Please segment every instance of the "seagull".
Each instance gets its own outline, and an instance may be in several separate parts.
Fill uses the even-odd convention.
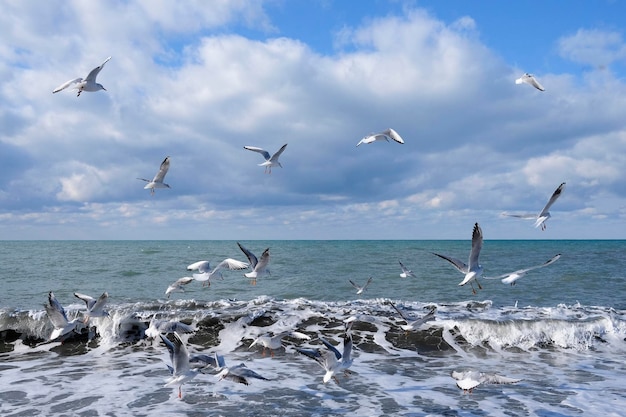
[[[317,361],[326,372],[323,378],[324,384],[328,383],[332,377],[338,384],[338,381],[335,374],[343,369],[346,373],[353,362],[351,354],[353,344],[351,334],[347,330],[344,339],[343,353],[341,353],[329,342],[322,338],[320,339],[327,349],[326,350],[316,349],[307,349],[295,348],[298,352]]]
[[[244,149],[260,153],[261,153],[266,161],[258,165],[265,167],[265,173],[271,174],[271,168],[277,166],[282,168],[282,166],[278,160],[280,156],[285,149],[288,144],[284,144],[277,152],[270,156],[269,152],[261,148],[250,146],[244,146]]]
[[[249,265],[247,263],[230,258],[226,258],[218,264],[215,268],[211,269],[209,261],[199,261],[188,266],[186,270],[196,270],[200,272],[199,274],[193,274],[193,279],[203,282],[203,287],[205,284],[210,287],[210,279],[214,277],[224,279],[221,271],[222,269],[237,270],[247,269]]]
[[[200,372],[205,369],[209,367],[213,368],[219,371],[223,369],[226,365],[223,356],[219,355],[215,352],[214,352],[213,356],[202,354],[192,355],[190,358],[190,366],[200,369]]]
[[[436,253],[432,253],[435,255],[450,262],[456,269],[465,275],[465,276],[462,282],[457,285],[462,286],[469,283],[471,284],[473,293],[476,294],[476,292],[471,281],[476,281],[479,289],[483,289],[477,279],[482,274],[483,270],[482,266],[478,263],[480,251],[482,247],[483,239],[482,231],[478,223],[475,223],[472,236],[472,246],[469,258],[469,266],[457,259]]]
[[[169,169],[170,165],[170,160],[168,155],[160,165],[160,169],[152,180],[141,178],[136,178],[143,181],[148,183],[143,189],[151,189],[151,195],[154,195],[156,188],[171,188],[170,185],[163,182],[166,175]]]
[[[174,333],[174,341],[170,341],[166,336],[160,335],[161,339],[165,344],[169,352],[171,364],[168,368],[172,376],[166,383],[165,387],[175,385],[179,386],[178,398],[182,398],[182,385],[186,382],[194,378],[200,371],[196,368],[192,369],[188,352],[184,344],[177,333]]]
[[[514,214],[502,213],[503,216],[513,217],[525,219],[530,219],[535,220],[535,227],[541,227],[542,232],[547,228],[545,223],[551,216],[549,209],[560,196],[565,188],[566,183],[564,182],[559,185],[550,198],[548,202],[542,210],[537,214]]]
[[[362,287],[358,285],[351,280],[348,280],[353,287],[358,290],[357,291],[356,294],[359,295],[361,295],[367,288],[371,282],[372,281],[372,277],[369,277],[366,283]]]
[[[76,318],[70,321],[68,319],[65,311],[52,292],[49,292],[48,297],[48,304],[44,304],[46,312],[54,328],[48,340],[53,341],[60,337],[65,335],[75,330],[76,326],[79,324],[80,320]]]
[[[261,256],[260,260],[250,251],[238,242],[237,241],[238,246],[248,259],[251,267],[254,271],[244,274],[245,277],[253,279],[252,284],[255,285],[257,277],[267,275],[271,275],[268,265],[270,260],[270,255],[269,248],[265,249]]]
[[[162,319],[158,319],[152,318],[149,324],[148,330],[147,328],[144,334],[148,337],[155,338],[160,334],[177,333],[192,333],[196,330],[191,326],[186,324],[179,321],[174,321]]]
[[[84,323],[87,323],[91,317],[108,317],[109,313],[103,309],[108,300],[108,293],[104,292],[98,299],[96,299],[88,295],[82,294],[75,291],[74,296],[84,301],[86,305],[88,311],[85,320],[84,318]]]
[[[519,78],[515,80],[515,83],[518,84],[526,83],[532,86],[541,91],[545,91],[544,87],[540,84],[532,74],[526,73]]]
[[[194,281],[194,277],[182,277],[177,280],[173,283],[169,285],[165,292],[165,295],[167,295],[167,298],[170,298],[171,293],[176,291],[185,292],[185,291],[183,287]]]
[[[248,378],[254,378],[264,380],[270,380],[249,369],[244,363],[240,363],[240,364],[233,367],[224,367],[216,376],[219,381],[226,379],[230,380],[234,382],[241,383],[245,385],[249,385]]]
[[[519,270],[498,276],[494,277],[484,277],[487,279],[501,279],[502,283],[506,284],[515,285],[517,280],[525,276],[527,272],[540,268],[547,266],[557,261],[561,256],[561,254],[557,254],[547,261],[539,265]]]
[[[309,336],[303,333],[295,331],[285,331],[273,335],[265,334],[257,337],[249,346],[249,349],[258,344],[264,347],[263,348],[262,355],[265,356],[266,349],[270,350],[271,357],[274,357],[274,350],[280,349],[283,346],[282,341],[283,338],[288,336],[297,338],[302,339],[310,340]]]
[[[474,388],[481,384],[513,384],[521,381],[521,379],[515,379],[494,374],[489,374],[476,371],[452,371],[451,375],[456,381],[456,385],[466,393],[471,393]]]
[[[101,65],[95,68],[89,73],[85,79],[80,78],[73,79],[66,82],[53,90],[53,94],[59,92],[73,85],[78,91],[77,97],[80,96],[82,91],[95,92],[101,90],[106,90],[102,85],[96,82],[96,78],[99,73],[103,68],[106,63],[112,58],[108,57]]]
[[[400,261],[399,262],[400,266],[402,270],[402,272],[400,275],[401,278],[406,278],[410,276],[413,277],[415,277],[415,275],[410,269],[406,268],[404,264]]]
[[[368,135],[363,138],[357,143],[357,147],[362,144],[370,144],[377,141],[385,141],[389,142],[389,138],[396,142],[400,144],[404,144],[404,141],[398,133],[394,129],[390,128],[386,130],[378,133],[373,133]]]
[[[425,316],[419,319],[415,320],[411,320],[406,316],[392,303],[390,303],[393,308],[397,311],[406,324],[399,326],[406,332],[418,330],[423,324],[429,321],[434,320],[437,308],[433,307]]]

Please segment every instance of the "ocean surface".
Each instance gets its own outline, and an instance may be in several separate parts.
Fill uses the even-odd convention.
[[[271,275],[259,278],[255,286],[241,271],[224,271],[224,280],[212,280],[209,288],[195,281],[167,299],[164,291],[175,279],[191,275],[186,266],[202,259],[215,264],[227,257],[247,261],[235,241],[0,241],[0,416],[333,416],[621,416],[626,415],[626,241],[484,241],[480,260],[487,278],[542,263],[559,253],[563,256],[554,264],[530,272],[512,287],[497,280],[480,279],[481,289],[458,285],[464,277],[432,251],[467,260],[471,241],[460,241],[240,241],[258,256],[269,246]],[[244,364],[269,380],[251,379],[249,386],[218,379],[209,371],[182,385],[182,398],[178,398],[178,387],[163,387],[169,377],[167,348],[160,338],[148,338],[144,332],[152,318],[179,320],[192,325],[196,332],[180,335],[191,354],[221,354],[229,365]],[[85,304],[72,294],[76,291],[96,297],[107,291],[109,317],[95,318],[62,341],[48,341],[53,328],[43,307],[51,290],[71,318],[84,317]],[[322,382],[324,371],[315,361],[297,352],[296,348],[323,348],[320,336],[342,349],[345,319],[356,319],[352,329],[354,348],[351,375],[337,374],[338,381]],[[457,388],[450,372],[472,370],[521,379],[517,384],[482,384],[468,394]],[[296,329],[311,339],[284,338],[284,347],[269,353],[259,346],[249,347],[258,335]],[[404,322],[391,303],[411,318],[420,318],[436,306],[436,319],[409,333],[400,327]],[[359,296],[348,280],[363,285],[369,276],[374,279],[365,292]],[[415,272],[416,277],[400,278],[399,260]]]

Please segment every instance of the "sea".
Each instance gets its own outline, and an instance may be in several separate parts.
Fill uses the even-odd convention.
[[[186,266],[204,259],[215,265],[226,258],[248,261],[233,241],[0,241],[0,416],[547,416],[626,416],[626,240],[485,240],[480,257],[484,272],[479,286],[458,286],[464,276],[432,252],[467,260],[470,240],[239,241],[258,256],[269,247],[271,274],[258,278],[255,285],[239,271],[225,271],[223,280],[213,279],[209,287],[196,280],[167,298],[164,290],[178,278],[191,275]],[[242,363],[268,380],[253,379],[246,385],[216,378],[216,372],[206,371],[183,385],[180,399],[177,386],[167,386],[170,358],[164,341],[144,335],[151,319],[177,320],[191,325],[196,331],[179,335],[190,354],[221,354],[229,366]],[[85,317],[85,304],[73,294],[108,295],[108,317],[92,318],[62,340],[49,341],[53,327],[43,307],[52,291],[71,319]],[[352,320],[353,362],[350,371],[325,384],[321,365],[295,349],[324,349],[322,337],[342,351],[346,320]],[[468,370],[520,379],[514,384],[481,384],[470,393],[458,388],[451,372]],[[285,337],[282,348],[264,352],[262,346],[250,346],[257,336],[297,330],[310,338]],[[562,257],[554,264],[531,271],[511,286],[490,278],[545,262],[558,253]],[[402,329],[404,321],[393,305],[409,319],[419,319],[436,307],[435,319],[410,332]],[[362,286],[370,276],[373,281],[360,296],[348,280]],[[401,278],[399,260],[414,272],[415,277]]]

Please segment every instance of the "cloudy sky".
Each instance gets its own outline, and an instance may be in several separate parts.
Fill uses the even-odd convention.
[[[626,238],[626,34],[623,26],[626,4],[616,1],[491,1],[300,0],[114,1],[2,1],[0,57],[0,239],[470,239],[473,223],[480,222],[486,239]],[[561,182],[568,183],[543,233],[529,221],[503,217],[502,212],[538,212]],[[75,89],[52,94],[52,90],[70,78],[81,77],[111,56],[97,80],[108,90],[76,96]],[[171,156],[171,168],[165,180],[172,188],[151,194],[136,177],[153,177],[165,156]],[[280,167],[265,175],[259,154],[242,149],[246,144],[274,151],[287,142]],[[404,137],[405,144],[388,143],[354,146],[365,135],[391,127]],[[514,81],[525,72],[533,73],[546,89],[544,93]]]

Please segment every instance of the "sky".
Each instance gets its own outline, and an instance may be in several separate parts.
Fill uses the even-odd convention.
[[[626,3],[612,0],[572,1],[370,0],[355,2],[335,0],[79,1],[0,0],[0,239],[218,239],[237,240],[328,239],[470,239],[474,222],[480,223],[485,239],[626,239],[626,222]],[[70,78],[83,77],[111,55],[97,79],[107,91],[77,93],[69,89],[52,95],[52,90]],[[532,221],[504,217],[502,213],[538,213],[561,182],[568,184],[552,208],[546,231],[534,228]],[[165,181],[172,187],[151,194],[137,178],[153,178],[166,155],[172,162]],[[272,153],[288,143],[280,159],[282,166],[265,175],[261,156],[242,147],[255,145]],[[380,142],[355,147],[361,137],[393,127],[404,139],[404,144]],[[544,92],[514,81],[528,71],[544,85]]]

